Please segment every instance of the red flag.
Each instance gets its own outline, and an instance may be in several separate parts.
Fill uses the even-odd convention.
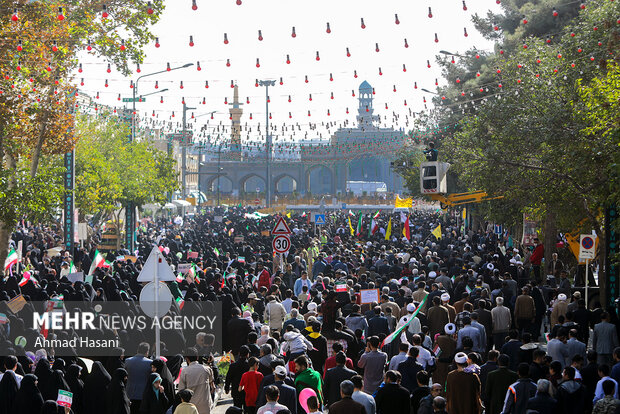
[[[403,231],[403,236],[404,236],[408,239],[406,240],[410,240],[410,231],[409,220],[409,216],[407,216],[407,217],[404,224]]]

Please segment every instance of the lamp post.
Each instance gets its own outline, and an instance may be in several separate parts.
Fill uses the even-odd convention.
[[[260,86],[264,86],[266,91],[266,125],[265,129],[266,139],[266,177],[265,181],[266,187],[266,206],[267,208],[271,207],[271,141],[271,137],[269,133],[269,97],[268,90],[269,86],[275,86],[276,80],[262,80],[258,82]]]
[[[188,107],[184,101],[183,106],[183,123],[182,134],[183,138],[182,153],[182,197],[186,197],[187,193],[186,183],[187,169],[187,142],[185,142],[187,131],[186,133],[187,123],[186,116],[187,110],[196,109],[195,107]]]
[[[128,202],[125,207],[126,211],[125,229],[126,239],[126,248],[133,254],[135,246],[135,211],[136,207],[133,202]],[[129,137],[129,142],[135,141],[136,135],[136,98],[139,80],[145,77],[152,76],[157,74],[169,72],[169,71],[181,69],[193,66],[193,63],[188,63],[184,65],[167,70],[155,72],[143,75],[137,78],[132,92],[133,96],[132,103],[132,111],[131,134]]]
[[[457,57],[462,58],[466,58],[466,56],[455,53],[449,52],[450,51],[440,50],[439,53],[446,55],[456,56]]]
[[[439,95],[435,92],[433,92],[425,88],[421,88],[422,91],[435,95]]]
[[[218,150],[217,171],[217,205],[219,208],[220,204],[220,190],[221,164],[221,153],[222,143],[220,140],[219,134],[218,136],[218,143],[219,141]]]
[[[167,70],[159,71],[143,75],[137,78],[133,90],[133,97],[132,102],[133,100],[132,113],[132,133],[130,138],[130,142],[135,140],[136,128],[136,119],[135,115],[136,109],[136,98],[139,80],[146,77],[153,76],[159,74],[190,67],[194,65],[193,63],[187,63],[187,64]]]

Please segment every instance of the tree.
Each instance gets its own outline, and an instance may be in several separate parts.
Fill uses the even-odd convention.
[[[566,232],[579,232],[578,222],[584,230],[595,229],[600,239],[604,239],[602,213],[609,202],[619,201],[618,153],[619,139],[617,113],[617,68],[620,46],[617,18],[620,8],[617,4],[600,0],[589,2],[587,8],[550,44],[544,39],[528,38],[523,41],[527,47],[516,48],[513,53],[495,56],[487,61],[494,66],[495,76],[488,84],[489,95],[475,104],[475,110],[464,118],[462,129],[444,141],[445,154],[463,179],[470,187],[505,196],[503,200],[486,210],[490,219],[505,218],[505,212],[513,213],[512,222],[516,222],[524,212],[545,221],[545,242],[548,255],[556,243],[557,227]]]
[[[100,214],[103,219],[112,216],[119,230],[120,228],[120,208],[130,202],[140,205],[151,203],[166,203],[166,194],[175,191],[179,185],[173,159],[163,152],[153,148],[147,141],[139,141],[127,142],[128,125],[117,117],[104,114],[96,118],[83,115],[77,118],[76,134],[79,139],[76,148],[76,196],[77,206],[82,214]]]
[[[35,194],[27,189],[30,184],[49,182],[47,175],[37,178],[41,161],[46,156],[67,153],[76,144],[73,132],[76,90],[72,82],[72,71],[78,67],[78,54],[85,48],[92,54],[103,57],[127,76],[130,72],[130,63],[142,63],[144,46],[154,38],[148,27],[157,22],[163,10],[163,0],[153,0],[150,11],[142,0],[110,1],[88,0],[66,0],[62,6],[42,1],[16,1],[0,0],[0,8],[6,12],[0,20],[0,51],[5,58],[0,61],[0,177],[17,178],[0,180],[0,210],[9,209],[10,214],[0,214],[0,263],[5,261],[9,236],[16,222],[15,217],[42,210],[54,204],[55,196],[53,192],[43,191]],[[1,203],[11,200],[10,194],[19,194],[22,202],[4,207]],[[109,15],[105,19],[102,12],[105,4]],[[22,178],[24,171],[28,171],[29,179]],[[15,18],[10,14],[7,10],[16,10]]]
[[[438,59],[443,66],[448,85],[439,89],[439,95],[435,100],[437,108],[435,117],[430,119],[437,130],[448,131],[435,139],[445,146],[441,153],[470,189],[484,189],[507,196],[503,201],[493,203],[499,208],[487,207],[488,218],[500,219],[505,223],[517,223],[525,209],[535,210],[542,217],[550,208],[545,202],[556,203],[557,218],[566,224],[575,222],[575,217],[587,215],[591,219],[598,215],[587,200],[581,200],[581,209],[561,207],[566,195],[551,191],[545,186],[551,178],[555,184],[570,182],[571,191],[590,190],[587,186],[578,185],[566,172],[584,163],[592,153],[580,131],[583,125],[572,103],[579,100],[577,81],[582,78],[586,82],[605,70],[607,57],[616,55],[618,48],[617,17],[618,3],[599,0],[590,2],[584,11],[568,1],[526,1],[508,0],[502,2],[504,13],[500,15],[489,14],[486,18],[473,17],[477,27],[487,38],[498,40],[495,54],[485,54],[472,50],[457,58],[443,57]],[[553,159],[561,157],[565,164],[558,162],[551,168]],[[498,174],[497,168],[503,161],[507,167]],[[601,180],[596,167],[594,184]],[[523,15],[529,21],[523,25]],[[508,204],[519,207],[507,209]],[[559,16],[554,17],[554,7]]]

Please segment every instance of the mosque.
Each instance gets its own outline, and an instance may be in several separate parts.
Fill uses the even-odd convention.
[[[352,183],[382,183],[386,192],[403,192],[403,179],[393,171],[390,163],[394,160],[396,152],[404,143],[404,131],[379,127],[379,115],[375,114],[373,103],[374,90],[368,82],[364,81],[359,85],[357,125],[350,128],[341,128],[332,135],[329,140],[319,143],[301,141],[297,147],[300,153],[287,158],[271,157],[272,194],[327,195],[335,196],[339,194],[344,194],[351,189]],[[200,183],[199,188],[206,194],[213,194],[219,189],[221,196],[260,193],[265,191],[266,166],[264,153],[261,157],[248,157],[242,148],[241,133],[241,119],[243,112],[238,95],[238,89],[235,85],[234,96],[229,109],[232,121],[230,145],[217,149],[217,154],[203,155],[199,170]]]

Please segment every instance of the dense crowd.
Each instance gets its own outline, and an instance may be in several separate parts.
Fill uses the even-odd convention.
[[[283,216],[292,230],[289,254],[273,255],[270,232],[279,217],[233,207],[180,219],[142,220],[134,253],[121,246],[100,262],[96,254],[100,230],[81,249],[53,251],[62,242],[57,228],[20,223],[12,236],[12,247],[21,246],[21,260],[7,272],[0,285],[0,414],[11,413],[211,413],[217,386],[233,396],[229,414],[287,414],[329,412],[333,414],[462,414],[583,413],[608,414],[620,412],[618,397],[620,374],[619,322],[616,309],[586,308],[582,291],[572,288],[569,268],[555,255],[545,264],[543,245],[523,247],[508,235],[464,228],[456,218],[426,211],[362,216],[345,212],[329,213],[327,225],[316,228],[306,213]],[[125,302],[133,312],[143,286],[136,278],[154,246],[158,248],[179,277],[168,284],[177,304],[208,314],[221,305],[223,320],[221,338],[199,332],[191,336],[181,332],[161,338],[161,356],[155,357],[155,337],[141,329],[101,332],[102,337],[115,337],[120,343],[113,356],[83,358],[78,348],[60,351],[34,345],[41,332],[26,328],[21,312],[12,312],[7,302],[21,293],[29,304],[54,300],[82,302]],[[74,393],[71,409],[60,407],[56,401],[60,389]],[[70,339],[76,332],[50,329],[46,337]],[[69,281],[71,273],[80,269],[90,276],[84,281]],[[189,263],[195,271],[181,275],[178,266]]]

